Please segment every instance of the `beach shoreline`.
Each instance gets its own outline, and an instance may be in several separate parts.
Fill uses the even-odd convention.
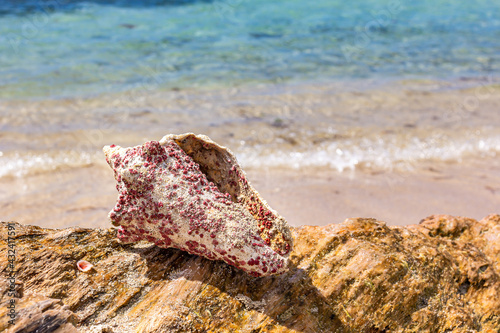
[[[135,146],[150,140],[159,140],[164,134],[192,132],[206,135],[233,151],[255,187],[270,204],[294,226],[339,223],[349,217],[372,217],[392,225],[418,224],[420,218],[433,214],[446,214],[468,216],[479,219],[491,213],[498,213],[500,205],[499,153],[500,101],[499,86],[486,79],[466,80],[467,87],[443,81],[404,80],[377,87],[367,82],[364,87],[338,89],[339,81],[328,85],[282,85],[272,90],[248,88],[235,91],[173,92],[166,94],[158,91],[145,97],[143,107],[131,108],[111,95],[100,99],[3,102],[5,116],[0,135],[0,185],[1,219],[58,228],[71,226],[104,227],[109,225],[107,214],[113,206],[117,196],[112,172],[105,162],[101,149],[105,145]],[[28,115],[12,118],[15,110]]]

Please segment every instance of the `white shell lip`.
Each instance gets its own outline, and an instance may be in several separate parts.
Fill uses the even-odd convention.
[[[93,265],[89,262],[85,260],[81,260],[76,263],[78,269],[83,272],[87,272],[91,270],[93,267]]]

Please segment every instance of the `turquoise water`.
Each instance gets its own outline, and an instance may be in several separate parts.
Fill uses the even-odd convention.
[[[328,0],[304,1],[300,0],[131,1],[71,1],[67,0],[35,1],[3,0],[0,5],[0,99],[53,98],[93,96],[109,92],[121,92],[139,88],[152,90],[214,87],[268,83],[332,80],[351,78],[399,78],[414,77],[435,78],[497,76],[500,72],[500,2],[481,0],[464,1],[432,0],[415,2],[401,1],[360,0],[355,2]]]

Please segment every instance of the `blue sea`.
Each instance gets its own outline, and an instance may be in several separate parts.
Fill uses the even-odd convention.
[[[498,75],[500,68],[500,2],[483,0],[462,1],[442,0],[409,1],[405,0],[361,0],[354,2],[335,0],[302,1],[296,0],[216,0],[210,1],[168,0],[2,0],[0,4],[0,99],[52,98],[69,98],[132,90],[145,85],[152,89],[174,89],[241,86],[262,83],[276,83],[363,78],[454,78],[464,76]]]

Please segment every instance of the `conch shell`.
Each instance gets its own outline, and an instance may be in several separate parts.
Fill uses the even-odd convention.
[[[288,262],[287,256],[292,248],[292,235],[286,220],[270,207],[250,184],[231,151],[219,145],[206,136],[189,133],[180,135],[167,135],[159,141],[150,141],[140,146],[125,148],[113,145],[104,147],[107,162],[114,169],[119,197],[116,206],[108,215],[113,224],[119,226],[118,238],[125,243],[146,240],[164,248],[173,247],[214,260],[222,260],[255,276],[262,276],[282,273],[287,270]]]

